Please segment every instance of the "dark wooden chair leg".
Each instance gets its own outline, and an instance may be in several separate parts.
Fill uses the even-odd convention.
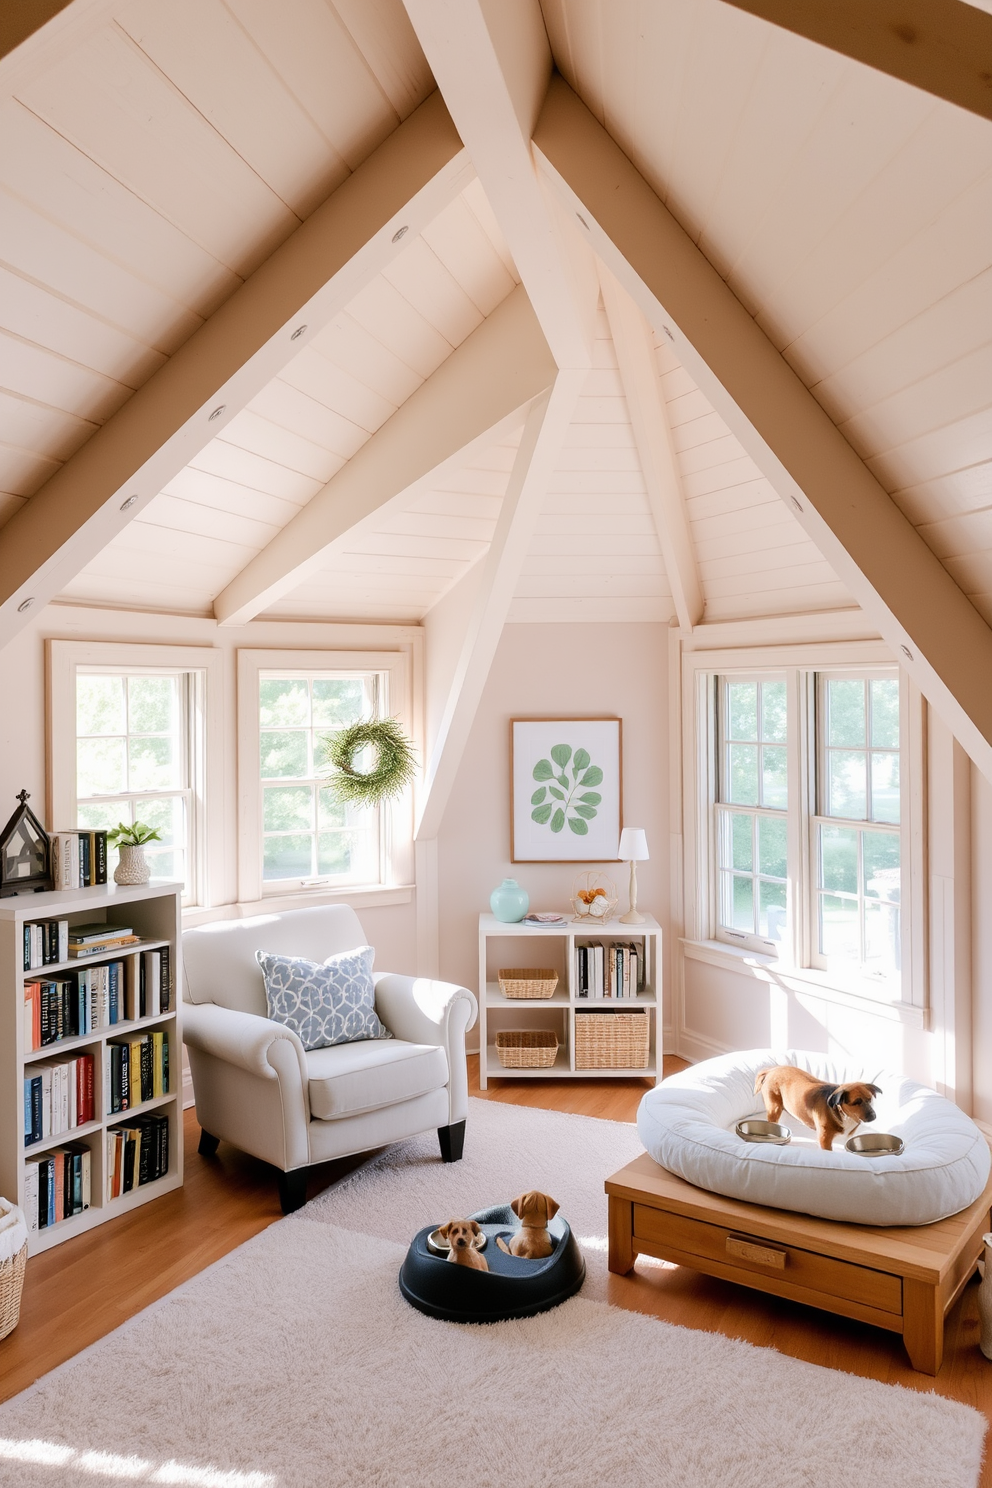
[[[219,1144],[219,1139],[202,1128],[198,1146],[198,1154],[209,1157],[216,1154]]]
[[[461,1160],[463,1153],[466,1122],[462,1121],[437,1129],[442,1160],[447,1163]]]
[[[280,1172],[278,1176],[279,1195],[283,1214],[287,1215],[299,1209],[306,1203],[307,1193],[307,1168],[303,1168],[286,1172]]]

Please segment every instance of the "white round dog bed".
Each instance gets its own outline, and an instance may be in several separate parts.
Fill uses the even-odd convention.
[[[663,1167],[699,1187],[736,1199],[842,1221],[878,1225],[919,1225],[934,1222],[964,1209],[982,1194],[990,1169],[990,1149],[981,1132],[961,1110],[930,1088],[901,1075],[839,1063],[826,1056],[795,1051],[752,1050],[707,1060],[668,1078],[642,1098],[637,1120],[638,1133],[648,1153]],[[814,1133],[784,1112],[780,1119],[794,1134],[788,1146],[747,1143],[735,1133],[736,1122],[751,1116],[766,1117],[761,1098],[754,1093],[755,1075],[763,1068],[780,1064],[796,1065],[828,1083],[869,1082],[882,1087],[874,1102],[877,1121],[859,1130],[897,1134],[906,1146],[899,1156],[862,1157],[845,1151],[846,1136],[836,1138],[834,1151],[820,1150]]]

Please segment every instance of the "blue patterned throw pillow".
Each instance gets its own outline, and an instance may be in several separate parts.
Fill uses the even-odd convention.
[[[258,951],[255,956],[263,972],[269,1018],[295,1030],[307,1051],[356,1041],[393,1037],[374,1011],[373,948],[364,946],[328,958],[323,964],[300,958]]]

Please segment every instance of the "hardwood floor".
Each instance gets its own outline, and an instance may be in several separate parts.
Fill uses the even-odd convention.
[[[223,1143],[216,1158],[203,1159],[196,1152],[199,1133],[192,1110],[185,1117],[186,1181],[182,1189],[29,1261],[19,1326],[0,1346],[0,1399],[7,1399],[281,1217],[272,1169]],[[630,1277],[610,1279],[610,1300],[616,1305],[694,1328],[718,1332],[821,1365],[965,1401],[992,1418],[992,1366],[978,1350],[977,1282],[970,1283],[947,1321],[944,1363],[935,1380],[912,1371],[898,1336],[677,1268],[642,1262]],[[498,1081],[485,1092],[478,1091],[476,1058],[470,1060],[471,1093],[484,1099],[631,1122],[648,1083],[641,1081]],[[313,1170],[309,1191],[311,1197],[362,1161],[352,1158]],[[992,1488],[992,1464],[988,1462],[980,1488]],[[684,1066],[680,1060],[665,1059],[665,1074]]]

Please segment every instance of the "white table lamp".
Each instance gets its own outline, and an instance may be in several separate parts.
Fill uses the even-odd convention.
[[[629,911],[619,919],[621,924],[644,924],[645,916],[637,912],[636,862],[650,859],[645,830],[638,828],[624,827],[621,832],[617,857],[630,863],[629,898]]]

